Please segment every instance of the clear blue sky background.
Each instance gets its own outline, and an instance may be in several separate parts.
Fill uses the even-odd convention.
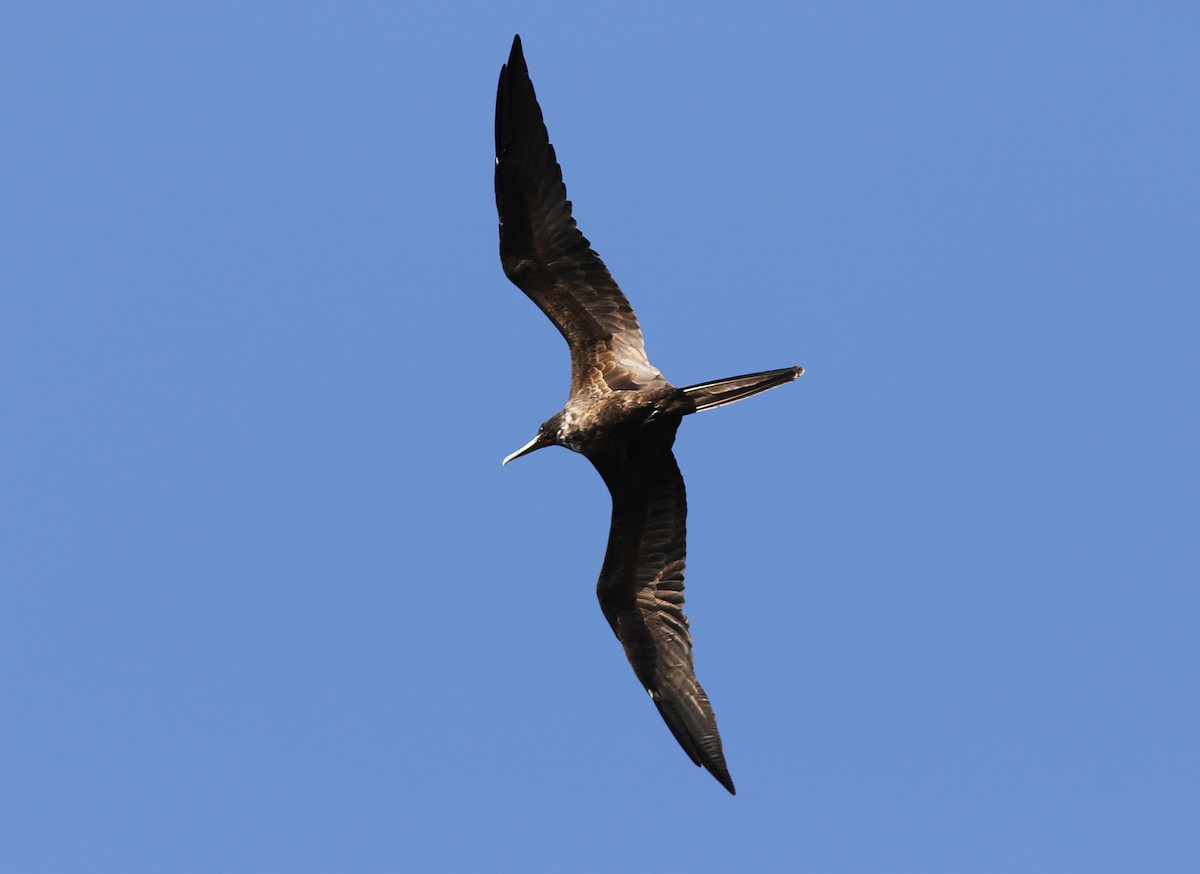
[[[873,3],[609,4],[205,3],[23,3],[6,13],[0,48],[0,388],[0,781],[0,868],[7,872],[608,871],[635,864],[663,871],[978,872],[1200,871],[1200,498],[1200,9],[1193,3]],[[716,705],[738,798],[687,761],[633,677],[593,598],[610,513],[604,486],[585,460],[558,449],[499,466],[566,397],[568,364],[562,339],[499,270],[492,183],[495,78],[519,30],[581,225],[640,311],[653,360],[677,385],[800,362],[809,373],[794,386],[686,422],[676,448],[690,492],[689,602],[699,674]]]

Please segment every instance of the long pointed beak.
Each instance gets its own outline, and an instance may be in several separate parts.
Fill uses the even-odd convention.
[[[544,447],[552,444],[552,440],[540,433],[533,438],[533,439],[516,451],[504,458],[502,462],[502,466],[519,457]]]

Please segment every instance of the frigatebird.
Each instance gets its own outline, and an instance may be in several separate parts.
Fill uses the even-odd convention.
[[[566,406],[541,425],[534,439],[504,459],[503,464],[545,446],[560,445],[585,455],[597,469],[611,493],[613,507],[608,545],[596,589],[600,605],[632,666],[677,741],[696,765],[705,767],[731,794],[735,794],[710,701],[695,677],[689,623],[683,611],[686,500],[683,480],[671,449],[683,416],[721,406],[794,380],[804,372],[799,365],[676,388],[648,360],[639,323],[630,304],[577,226],[517,35],[499,77],[495,126],[496,148],[495,189],[499,220],[500,253],[504,274],[540,308],[566,339],[571,357],[571,390]]]

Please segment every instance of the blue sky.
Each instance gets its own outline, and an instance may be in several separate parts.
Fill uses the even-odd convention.
[[[11,872],[607,871],[635,861],[669,871],[949,872],[1199,870],[1200,610],[1200,303],[1200,11],[1191,3],[851,4],[539,4],[115,3],[20,4],[0,35],[3,170],[0,197],[0,568],[5,596],[0,618],[0,863]],[[652,359],[676,385],[799,362],[809,371],[798,383],[684,423],[676,450],[690,490],[688,597],[699,676],[716,706],[737,798],[688,762],[635,681],[593,598],[610,513],[604,486],[585,460],[557,449],[499,466],[567,396],[568,361],[562,339],[499,270],[491,172],[494,87],[514,32],[519,31],[580,224],[640,312]]]

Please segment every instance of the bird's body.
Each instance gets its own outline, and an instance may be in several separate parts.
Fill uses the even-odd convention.
[[[694,410],[687,397],[670,385],[666,384],[660,388],[611,392],[594,396],[575,397],[569,400],[562,412],[562,423],[560,431],[560,444],[587,456],[608,449],[615,443],[630,440],[636,441],[644,439],[648,427],[657,421],[664,427],[670,419],[678,427],[681,416]]]
[[[560,445],[585,455],[598,470],[612,495],[613,511],[608,544],[597,588],[598,599],[636,674],[686,753],[733,793],[712,708],[694,673],[689,625],[683,610],[686,502],[683,482],[671,449],[683,416],[729,403],[796,379],[804,370],[795,366],[676,389],[649,363],[637,317],[605,266],[577,228],[517,37],[498,84],[496,123],[496,194],[500,223],[500,252],[505,274],[541,308],[568,341],[572,365],[571,395],[565,407],[542,425],[533,439],[504,462],[546,446]]]

